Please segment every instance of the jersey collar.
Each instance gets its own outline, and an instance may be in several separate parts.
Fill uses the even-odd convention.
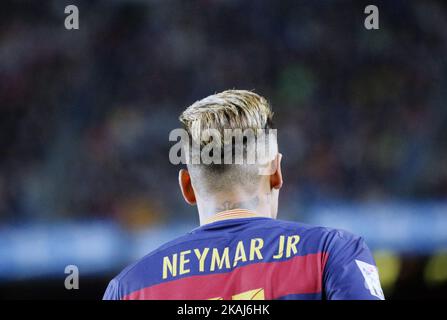
[[[250,210],[244,209],[231,209],[233,210],[228,210],[219,212],[214,215],[206,220],[205,224],[213,223],[214,222],[232,219],[248,218],[255,217],[264,217]]]

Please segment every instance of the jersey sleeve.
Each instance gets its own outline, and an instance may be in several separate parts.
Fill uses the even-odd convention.
[[[119,288],[119,283],[116,279],[112,279],[114,280],[111,280],[104,294],[103,299],[104,300],[120,300],[121,298]]]
[[[378,270],[371,252],[362,238],[341,231],[337,231],[331,244],[324,273],[324,287],[326,299],[331,300],[384,300],[384,297],[380,282]]]

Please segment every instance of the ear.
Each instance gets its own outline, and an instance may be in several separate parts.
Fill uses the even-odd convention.
[[[270,184],[271,188],[279,190],[282,186],[283,182],[281,167],[282,153],[281,155],[279,152],[274,161],[275,161],[275,168],[276,168],[275,172],[271,175],[270,176]]]
[[[191,181],[191,179],[188,171],[182,168],[179,172],[179,185],[183,196],[186,202],[191,205],[195,205],[196,204],[196,200],[195,193],[192,186]]]

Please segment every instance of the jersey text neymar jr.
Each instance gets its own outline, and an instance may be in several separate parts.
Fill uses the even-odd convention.
[[[243,299],[247,300],[266,299],[384,299],[375,262],[363,239],[344,231],[279,220],[257,216],[250,211],[237,209],[220,213],[214,217],[214,221],[197,228],[183,236],[164,245],[127,268],[111,281],[103,299],[226,299]]]

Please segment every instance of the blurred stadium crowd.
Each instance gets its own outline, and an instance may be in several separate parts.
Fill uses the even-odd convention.
[[[203,96],[229,88],[252,89],[270,99],[274,109],[284,163],[286,183],[282,196],[281,209],[295,216],[307,203],[337,199],[366,200],[397,198],[424,199],[447,197],[447,89],[447,5],[440,1],[395,1],[383,3],[380,19],[382,28],[376,32],[363,29],[364,9],[349,2],[319,1],[173,1],[169,6],[160,1],[71,1],[80,8],[80,31],[66,31],[63,26],[65,1],[26,2],[22,1],[3,1],[0,13],[0,151],[0,223],[32,219],[111,217],[130,227],[144,226],[160,219],[191,218],[192,211],[182,203],[176,185],[176,168],[168,162],[168,132],[179,126],[176,118],[182,109]]]

